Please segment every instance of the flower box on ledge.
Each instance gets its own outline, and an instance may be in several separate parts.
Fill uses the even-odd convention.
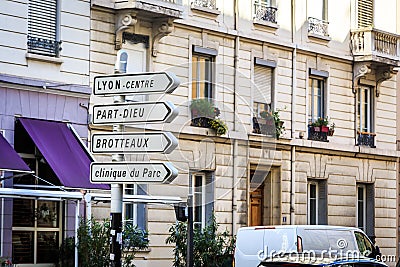
[[[309,125],[308,130],[308,139],[310,140],[326,142],[330,142],[329,141],[327,138],[329,131],[329,127],[327,126],[313,126]]]
[[[214,129],[217,135],[224,135],[227,131],[227,126],[222,120],[218,118],[220,114],[220,110],[213,104],[211,99],[194,99],[190,105],[191,115],[191,126],[198,127],[209,128]]]
[[[376,134],[375,133],[363,132],[357,131],[358,136],[357,141],[357,145],[360,146],[368,146],[372,148],[376,148],[375,143],[375,138]]]

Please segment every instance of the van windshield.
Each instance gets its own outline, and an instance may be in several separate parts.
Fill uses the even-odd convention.
[[[354,253],[358,253],[358,250],[356,246],[352,232],[348,230],[319,229],[299,229],[298,235],[302,238],[302,243],[303,251],[312,251],[317,254],[326,254],[343,256],[351,256],[355,257],[358,255],[348,255]]]

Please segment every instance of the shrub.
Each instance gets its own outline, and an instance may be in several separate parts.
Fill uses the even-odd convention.
[[[221,267],[231,265],[233,250],[234,248],[235,238],[230,235],[229,231],[225,230],[224,232],[220,233],[217,232],[219,226],[216,222],[214,215],[210,220],[208,225],[204,229],[194,228],[193,243],[194,248],[193,251],[194,267]],[[174,260],[173,262],[175,267],[186,267],[187,251],[187,222],[180,222],[169,229],[170,236],[166,240],[166,244],[175,244],[174,253]]]
[[[79,267],[102,267],[110,265],[110,220],[104,220],[100,222],[93,219],[91,220],[87,220],[81,219],[78,231],[78,244],[77,246],[79,258]],[[147,248],[149,243],[148,234],[145,230],[140,229],[136,226],[126,224],[123,229],[122,262],[122,267],[135,267],[133,261],[138,250]],[[64,256],[61,261],[61,266],[73,266],[73,258],[75,245],[74,244],[74,238],[67,238],[61,247],[60,251]],[[68,254],[70,258],[68,259]]]

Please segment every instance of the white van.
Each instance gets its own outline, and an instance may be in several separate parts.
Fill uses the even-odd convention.
[[[360,229],[351,227],[314,225],[287,225],[283,226],[267,226],[245,227],[239,229],[236,239],[234,258],[234,267],[257,267],[262,260],[270,258],[283,257],[290,254],[291,256],[295,255],[303,257],[327,257],[340,256],[344,257],[350,255],[354,257],[359,256],[365,256],[375,258],[379,253],[379,248],[374,246],[370,240]]]

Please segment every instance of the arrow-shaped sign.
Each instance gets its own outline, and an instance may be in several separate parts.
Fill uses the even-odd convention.
[[[127,104],[95,105],[93,107],[93,117],[92,124],[110,124],[127,123],[166,122],[170,122],[178,115],[179,111],[171,102],[134,102]]]
[[[90,178],[92,183],[99,183],[103,184],[114,183],[170,183],[177,177],[178,173],[177,169],[170,163],[158,162],[104,162],[91,162]]]
[[[133,133],[122,133],[94,134],[92,136],[92,153],[120,153],[118,154],[126,153],[155,153],[153,152],[169,154],[178,146],[178,141],[172,133],[168,132]]]
[[[174,74],[169,72],[152,72],[147,73],[137,73],[116,75],[98,76],[94,77],[94,95],[124,95],[128,94],[167,93],[171,93],[179,86],[180,82]]]

